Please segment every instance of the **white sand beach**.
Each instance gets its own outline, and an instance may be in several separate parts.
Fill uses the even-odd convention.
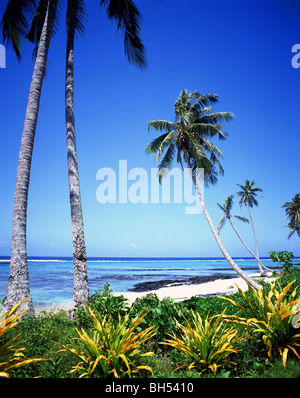
[[[143,292],[135,293],[137,292],[127,292],[119,293],[128,299],[130,304],[134,302],[136,298],[144,296],[150,293],[155,293],[160,300],[166,297],[171,297],[176,302],[182,301],[190,298],[194,296],[202,296],[214,294],[229,294],[237,292],[238,290],[237,286],[244,291],[246,291],[248,287],[247,283],[240,277],[236,277],[231,279],[221,279],[210,282],[198,284],[189,285],[185,284],[181,285],[171,284],[169,286],[154,290]],[[249,275],[253,278],[259,278],[261,274],[257,273]]]
[[[136,299],[144,296],[150,293],[155,293],[161,301],[164,297],[171,297],[176,303],[190,298],[194,296],[199,296],[229,294],[234,293],[238,291],[238,287],[244,291],[246,291],[248,287],[246,282],[241,277],[236,277],[231,279],[220,279],[209,282],[198,284],[176,284],[176,282],[172,283],[166,287],[159,288],[159,289],[142,292],[116,292],[115,295],[122,295],[128,299],[128,304],[131,305]],[[37,307],[36,310],[37,314],[43,311],[47,311],[56,312],[60,310],[70,310],[72,305],[72,300],[66,300],[53,306]],[[249,275],[253,278],[258,278],[260,277],[259,273]],[[272,273],[268,273],[269,276]]]

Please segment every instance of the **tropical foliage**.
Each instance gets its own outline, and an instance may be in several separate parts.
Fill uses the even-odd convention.
[[[95,312],[99,312],[103,316],[111,317],[113,321],[118,321],[119,315],[124,316],[129,310],[128,300],[122,295],[116,296],[114,295],[109,283],[105,283],[103,289],[97,289],[94,294],[89,297],[88,303],[88,307]],[[93,325],[92,320],[88,313],[83,307],[79,307],[76,311],[75,316],[75,322],[81,327],[87,328]],[[145,321],[143,317],[142,322]],[[145,308],[146,306],[142,307]]]
[[[291,202],[287,202],[281,207],[285,208],[286,215],[285,219],[289,219],[289,223],[286,227],[290,228],[290,232],[288,236],[288,239],[290,239],[292,235],[296,232],[299,237],[300,237],[300,194],[298,193],[293,197]]]
[[[192,326],[186,319],[186,327],[176,322],[182,333],[180,337],[176,336],[173,331],[172,339],[165,339],[164,343],[183,352],[185,357],[185,363],[178,368],[185,367],[189,370],[195,368],[200,372],[210,369],[213,375],[216,375],[218,368],[225,366],[230,367],[236,364],[228,358],[233,354],[238,352],[234,344],[241,339],[238,338],[238,332],[234,327],[229,328],[227,324],[223,321],[224,311],[219,315],[211,317],[207,316],[204,322],[199,314],[195,314],[192,310],[193,321]]]
[[[256,290],[249,286],[249,296],[239,288],[239,292],[246,301],[246,305],[242,305],[227,297],[223,298],[243,311],[245,318],[234,315],[223,317],[231,322],[235,322],[244,326],[254,334],[260,333],[267,352],[267,356],[272,359],[277,351],[281,356],[283,365],[286,366],[287,356],[290,351],[300,359],[299,351],[300,343],[300,335],[297,331],[293,322],[294,318],[300,311],[300,297],[296,298],[297,286],[291,293],[289,290],[295,281],[291,282],[282,289],[279,284],[277,287],[275,281],[270,284],[269,292],[266,287]]]
[[[194,368],[188,372],[187,368],[193,361],[186,357],[184,352],[162,343],[164,339],[169,339],[173,332],[179,339],[182,332],[177,323],[186,325],[186,319],[194,330],[194,322],[193,313],[200,316],[204,325],[206,318],[211,319],[226,311],[225,315],[234,315],[238,317],[248,319],[242,309],[218,296],[212,297],[194,297],[188,300],[176,303],[172,300],[159,300],[155,294],[133,303],[125,312],[121,311],[121,320],[130,309],[127,327],[146,306],[147,313],[133,332],[137,334],[151,327],[157,328],[158,335],[154,335],[138,347],[141,353],[153,352],[155,355],[141,357],[139,365],[145,364],[151,368],[155,377],[284,377],[300,377],[300,362],[290,348],[285,367],[277,349],[273,350],[272,360],[267,359],[266,348],[262,338],[262,332],[254,332],[249,325],[249,338],[242,339],[234,343],[234,348],[238,351],[228,356],[227,360],[237,363],[233,367],[225,365],[218,367],[215,376],[210,368],[206,370]],[[79,337],[76,328],[82,332],[82,327],[91,339],[95,331],[94,323],[86,313],[89,323],[82,316],[69,321],[66,310],[57,312],[43,312],[34,316],[23,316],[17,326],[6,331],[1,338],[2,345],[21,333],[23,342],[21,347],[26,347],[26,351],[21,351],[29,358],[47,358],[48,360],[16,368],[14,372],[10,372],[11,377],[34,377],[53,378],[76,377],[81,376],[80,372],[70,372],[82,360],[68,350],[58,351],[57,342],[66,346],[70,340],[77,342]],[[112,292],[107,296],[107,288],[103,291],[99,291],[93,296],[93,301],[101,303],[99,307],[102,312],[104,300],[106,307],[105,312],[107,321],[111,316],[114,325],[118,326],[119,318],[117,312],[118,302],[122,303],[123,297],[116,295],[113,300]],[[300,285],[300,268],[293,267],[290,273],[283,273],[280,284],[276,281],[274,289],[280,292],[289,284],[295,280],[286,295],[286,303],[300,299],[300,292],[297,288],[295,297],[291,297],[295,285]],[[228,296],[236,303],[249,309],[247,298],[253,301],[250,292],[245,292],[245,296],[238,292]],[[228,325],[236,328],[239,336],[245,335],[247,328],[245,324],[232,323]],[[291,319],[295,335],[299,330],[297,319],[300,312]],[[146,369],[141,369],[136,375],[140,377],[148,377],[153,374]],[[91,375],[102,377],[102,371],[98,366]],[[272,287],[266,283],[265,287],[267,294]],[[255,309],[253,317],[259,318],[258,310]],[[175,370],[179,366],[184,364],[188,366]],[[114,373],[109,373],[107,377],[114,377]],[[96,309],[91,310],[96,314]]]
[[[276,251],[270,251],[269,254],[270,257],[273,262],[278,262],[280,271],[281,271],[281,264],[283,267],[283,272],[290,271],[293,264],[292,259],[293,261],[294,256],[293,252],[283,251],[274,252]]]
[[[212,112],[212,105],[218,101],[218,95],[210,93],[206,94],[201,94],[195,91],[190,93],[183,89],[174,104],[175,114],[175,121],[155,120],[150,122],[148,126],[148,130],[153,129],[166,132],[147,145],[146,152],[150,154],[156,153],[155,161],[160,162],[158,166],[160,173],[160,181],[163,176],[170,169],[174,159],[183,167],[183,161],[190,164],[194,173],[197,168],[204,168],[204,177],[206,184],[215,184],[219,173],[223,176],[224,170],[218,158],[222,158],[222,152],[209,140],[215,136],[222,140],[227,138],[229,134],[222,130],[222,122],[233,120],[233,114],[230,112]]]
[[[24,346],[19,334],[15,336],[7,341],[4,341],[3,337],[4,333],[17,326],[20,322],[22,316],[29,310],[26,310],[17,314],[16,313],[18,309],[24,302],[21,302],[11,308],[9,311],[5,312],[3,310],[3,302],[1,302],[0,311],[0,315],[2,311],[2,315],[0,317],[0,377],[9,378],[11,373],[12,373],[17,369],[23,366],[31,363],[41,361],[45,359],[28,359],[23,352],[26,348]]]
[[[146,310],[141,311],[135,318],[129,320],[130,315],[128,312],[122,319],[120,315],[117,326],[112,318],[102,317],[99,312],[94,313],[91,309],[83,307],[93,322],[93,332],[90,336],[82,327],[80,332],[77,328],[76,330],[78,337],[69,340],[68,344],[63,346],[62,351],[68,351],[77,357],[79,361],[70,372],[78,372],[81,377],[107,377],[112,376],[117,378],[122,377],[133,377],[142,370],[147,370],[152,372],[151,368],[141,361],[143,357],[154,355],[152,352],[141,353],[141,346],[156,333],[153,326],[139,332],[137,332],[137,328],[146,314]]]
[[[240,198],[240,205],[246,205],[252,208],[254,206],[258,206],[257,196],[257,192],[262,192],[262,189],[258,187],[254,187],[255,181],[246,180],[244,185],[238,184],[237,185],[242,189],[236,193]]]

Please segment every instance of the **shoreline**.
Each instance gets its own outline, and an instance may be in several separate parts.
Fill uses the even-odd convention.
[[[144,285],[137,288],[137,289],[144,288],[147,290],[139,291],[113,292],[113,296],[124,296],[128,301],[128,305],[132,305],[136,299],[152,293],[157,295],[157,297],[161,300],[167,297],[171,297],[176,302],[187,300],[194,296],[198,296],[205,297],[236,293],[238,290],[237,286],[243,291],[247,290],[248,286],[244,279],[238,276],[232,277],[232,275],[224,274],[225,275],[216,274],[209,276],[192,277],[186,280],[173,281],[167,280],[148,282],[144,282],[137,285]],[[61,310],[65,310],[69,311],[72,307],[73,298],[52,305],[44,306],[36,306],[35,309],[36,314],[39,314],[44,311],[57,312]],[[253,278],[260,278],[260,273],[253,273],[248,275]],[[153,289],[148,289],[146,288],[152,285],[157,287]],[[269,276],[273,273],[269,272],[266,274]]]
[[[183,284],[177,285],[173,282],[166,286],[154,290],[150,290],[142,292],[123,292],[117,294],[122,295],[128,299],[130,305],[138,298],[142,297],[150,293],[156,294],[160,300],[167,297],[171,297],[176,302],[187,300],[194,296],[198,296],[205,297],[236,293],[238,290],[237,286],[244,291],[248,290],[248,286],[244,279],[238,276],[234,277],[211,280],[207,282],[191,284]],[[253,278],[260,278],[259,272],[248,275]],[[267,276],[273,275],[268,271]]]

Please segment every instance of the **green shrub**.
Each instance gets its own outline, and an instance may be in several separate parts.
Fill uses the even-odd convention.
[[[113,321],[118,321],[118,314],[124,315],[129,309],[127,302],[128,300],[123,296],[114,296],[109,284],[110,283],[105,283],[103,289],[97,290],[95,292],[88,300],[88,306],[93,310],[97,311],[103,316],[107,315],[107,316],[111,317]],[[82,307],[81,307],[76,310],[75,317],[75,321],[78,326],[87,328],[93,326],[90,318],[87,314]]]
[[[185,357],[184,364],[177,368],[187,367],[188,371],[196,369],[200,372],[210,369],[215,377],[218,367],[231,367],[236,364],[229,358],[233,354],[237,353],[236,344],[240,339],[237,331],[234,327],[230,327],[223,321],[224,311],[219,315],[211,317],[208,314],[204,322],[200,315],[192,312],[193,320],[192,325],[186,320],[186,327],[176,322],[181,332],[180,338],[174,333],[170,335],[172,339],[165,339],[163,343],[177,349],[184,353]]]
[[[290,352],[295,355],[300,359],[299,351],[300,343],[300,335],[297,330],[293,325],[293,320],[300,310],[300,298],[295,299],[297,288],[290,292],[291,287],[295,281],[293,281],[281,289],[275,288],[276,282],[271,283],[268,290],[265,288],[256,290],[249,285],[248,288],[248,294],[252,300],[239,288],[239,293],[243,296],[246,301],[247,305],[242,305],[227,297],[223,298],[244,312],[244,316],[242,317],[235,315],[227,315],[226,318],[229,322],[233,322],[244,326],[253,333],[257,333],[262,335],[262,339],[266,349],[268,356],[271,360],[277,351],[280,355],[284,366],[286,366],[287,356]]]
[[[150,326],[154,326],[157,330],[156,341],[160,341],[173,331],[177,330],[175,318],[179,321],[183,321],[185,315],[187,316],[189,312],[186,308],[182,307],[171,298],[167,297],[161,300],[160,301],[156,294],[151,293],[137,299],[134,303],[131,310],[131,316],[136,316],[142,309],[147,308],[147,317],[143,318],[140,327],[141,330]]]
[[[21,333],[15,335],[11,337],[8,337],[8,332],[16,329],[16,328],[20,322],[22,316],[24,316],[28,310],[18,313],[16,313],[19,307],[27,301],[23,301],[15,305],[9,310],[5,312],[0,308],[1,313],[0,318],[0,377],[4,377],[8,378],[18,369],[32,363],[45,360],[40,358],[34,359],[28,359],[23,352],[27,349],[24,346],[24,342],[21,338]],[[3,303],[2,301],[0,307],[2,307]]]
[[[82,328],[81,331],[76,330],[78,336],[72,339],[68,339],[68,344],[63,346],[62,351],[67,351],[76,356],[80,361],[72,368],[71,372],[78,372],[81,377],[107,377],[112,376],[117,378],[122,377],[133,377],[142,370],[147,370],[152,372],[152,369],[140,361],[144,357],[154,355],[152,352],[141,353],[141,348],[145,342],[155,334],[154,327],[150,327],[140,332],[137,329],[142,320],[146,315],[145,310],[141,311],[136,317],[130,320],[128,312],[124,317],[119,316],[118,324],[113,323],[112,317],[103,316],[98,312],[94,313],[91,309],[83,307],[93,324],[93,328],[89,334]]]

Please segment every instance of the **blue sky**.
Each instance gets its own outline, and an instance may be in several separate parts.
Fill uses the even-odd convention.
[[[299,192],[299,90],[300,70],[292,67],[292,45],[300,43],[299,26],[300,7],[296,0],[214,0],[209,2],[198,0],[135,0],[143,16],[142,36],[147,52],[148,69],[141,71],[129,64],[124,56],[122,36],[108,20],[98,1],[87,1],[88,20],[85,35],[76,42],[75,67],[75,101],[77,145],[87,251],[88,256],[222,256],[203,214],[185,215],[185,203],[179,204],[101,204],[95,199],[99,183],[95,177],[99,168],[108,167],[118,171],[119,160],[128,160],[128,170],[135,167],[143,168],[149,173],[155,165],[153,157],[148,157],[144,151],[148,142],[156,136],[154,132],[147,133],[147,124],[154,119],[174,120],[174,102],[182,89],[217,93],[221,98],[214,110],[232,111],[236,118],[224,127],[231,135],[225,142],[213,141],[223,151],[225,176],[220,178],[218,184],[205,190],[205,202],[216,226],[222,215],[216,204],[238,190],[237,183],[243,184],[246,179],[253,179],[264,191],[258,196],[259,206],[252,211],[261,255],[266,256],[270,250],[289,250],[300,256],[300,240],[296,235],[287,241],[288,231],[281,206]],[[60,28],[51,44],[47,77],[44,82],[32,166],[28,213],[28,255],[61,256],[72,256],[72,242],[67,173],[64,114],[65,8],[61,9]],[[33,68],[30,43],[24,46],[23,63],[18,63],[11,48],[7,48],[7,69],[0,69],[1,102],[0,135],[0,187],[0,255],[10,255],[10,249],[14,192],[18,157],[28,95]],[[227,224],[222,232],[223,242],[232,257],[249,255]],[[255,249],[250,225],[239,224],[237,220],[236,226],[248,245]],[[247,216],[246,209],[240,209],[236,197],[233,213]],[[0,4],[0,16],[4,6]]]

